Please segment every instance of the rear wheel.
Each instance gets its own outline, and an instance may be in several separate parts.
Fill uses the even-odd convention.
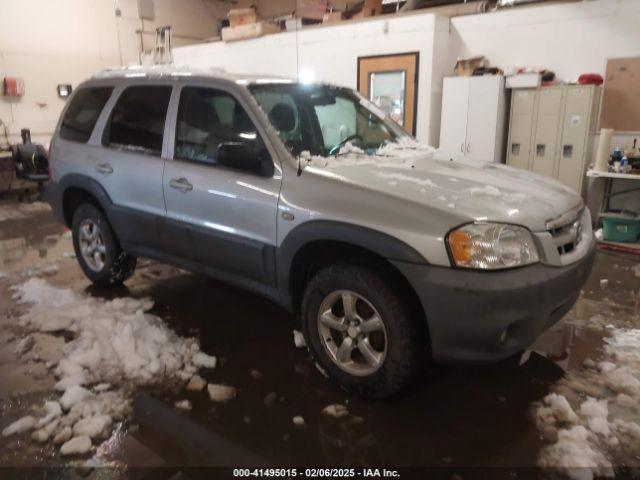
[[[84,273],[94,284],[103,285],[119,285],[132,276],[135,270],[137,259],[125,253],[120,246],[103,212],[93,205],[86,203],[80,205],[74,213],[72,223],[73,244],[77,259]]]
[[[303,330],[312,354],[322,369],[346,390],[360,395],[379,398],[391,396],[409,385],[423,364],[425,348],[425,338],[402,298],[397,292],[385,283],[377,273],[356,265],[340,264],[331,266],[319,272],[309,283],[304,294],[301,313]]]

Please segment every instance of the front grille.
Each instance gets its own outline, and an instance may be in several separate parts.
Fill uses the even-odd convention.
[[[583,226],[582,224],[583,210],[580,210],[575,218],[566,224],[549,229],[548,231],[553,238],[559,255],[561,256],[574,251],[581,241],[583,237]]]

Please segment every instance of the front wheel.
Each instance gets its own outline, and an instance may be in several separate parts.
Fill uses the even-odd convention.
[[[73,244],[77,259],[84,273],[94,284],[106,286],[119,285],[132,276],[135,270],[137,260],[123,251],[118,242],[104,213],[93,205],[87,203],[79,206],[74,213],[72,223]]]
[[[423,363],[426,340],[406,304],[398,293],[386,284],[379,275],[363,267],[345,264],[331,266],[319,272],[309,283],[304,294],[301,313],[303,330],[313,356],[321,367],[346,390],[360,395],[377,398],[388,397],[407,387]]]

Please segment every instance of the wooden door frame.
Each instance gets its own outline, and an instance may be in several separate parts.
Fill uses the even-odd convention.
[[[413,107],[414,114],[411,129],[408,133],[415,137],[417,130],[418,105],[419,85],[419,77],[420,55],[420,51],[412,51],[410,52],[406,52],[390,54],[383,54],[357,57],[357,66],[356,89],[359,90],[360,77],[361,71],[361,61],[363,60],[409,56],[413,56],[415,60],[414,96]],[[405,76],[405,108],[407,107],[406,102],[406,95],[407,87],[406,83],[409,81],[408,76]],[[406,126],[402,127],[406,130]]]

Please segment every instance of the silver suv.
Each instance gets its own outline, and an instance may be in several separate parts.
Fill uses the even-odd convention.
[[[319,367],[348,391],[375,397],[390,396],[408,385],[431,359],[442,362],[488,362],[507,358],[529,347],[539,334],[556,322],[573,306],[592,266],[595,250],[589,212],[578,195],[554,181],[501,165],[460,163],[414,141],[379,109],[353,90],[324,84],[303,84],[288,80],[171,69],[138,69],[106,70],[77,88],[63,113],[52,142],[49,199],[59,220],[72,229],[74,245],[81,268],[92,282],[105,285],[120,284],[133,274],[137,257],[147,257],[199,272],[264,295],[298,314],[308,347]]]

